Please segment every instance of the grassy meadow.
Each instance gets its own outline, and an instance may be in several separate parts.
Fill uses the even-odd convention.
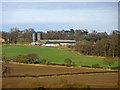
[[[104,64],[103,61],[104,58],[96,57],[90,57],[82,55],[80,55],[71,51],[72,50],[62,49],[53,48],[45,47],[41,47],[29,46],[13,45],[3,45],[2,48],[2,53],[6,54],[9,58],[10,59],[17,55],[21,54],[22,55],[28,54],[31,53],[35,53],[39,55],[40,59],[44,59],[43,58],[50,62],[60,64],[64,64],[64,60],[67,58],[69,58],[76,64],[74,65],[91,66],[94,64],[99,64],[101,68],[102,67],[106,67],[108,66]],[[117,62],[113,65],[112,66],[112,67],[116,67],[118,66]]]

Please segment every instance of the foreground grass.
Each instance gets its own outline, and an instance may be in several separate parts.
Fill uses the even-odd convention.
[[[88,87],[93,88],[117,88],[117,86],[118,74],[102,74],[100,75],[85,75],[69,76],[57,77],[53,77],[37,78],[3,78],[2,81],[2,87],[5,88],[41,88],[39,87],[44,88],[90,88]],[[81,89],[84,90],[86,89]]]
[[[10,59],[17,55],[21,54],[22,55],[28,54],[31,53],[35,53],[39,55],[40,59],[44,59],[43,58],[50,62],[60,64],[64,64],[64,60],[67,58],[70,58],[75,64],[76,65],[92,66],[94,64],[99,64],[101,68],[102,67],[107,67],[107,66],[103,64],[103,60],[104,58],[93,57],[89,57],[81,55],[75,53],[70,50],[64,49],[65,50],[61,49],[53,48],[45,47],[41,47],[29,46],[13,45],[3,45],[2,48],[3,53],[4,53],[8,55]],[[117,62],[113,65],[112,66],[112,67],[116,67],[118,66]]]

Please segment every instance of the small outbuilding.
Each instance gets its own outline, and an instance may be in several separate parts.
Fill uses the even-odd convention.
[[[5,39],[1,38],[0,37],[0,42],[3,43],[5,43]]]

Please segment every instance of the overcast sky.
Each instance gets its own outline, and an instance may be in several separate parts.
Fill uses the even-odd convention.
[[[41,30],[39,31],[57,30],[61,30],[63,29],[68,30],[72,28],[73,29],[87,29],[90,33],[92,30],[96,30],[99,32],[103,32],[105,31],[109,33],[113,30],[118,29],[118,3],[116,2],[75,2],[34,2],[4,2],[3,4],[2,2],[2,7],[3,11],[2,12],[3,17],[2,18],[3,20],[2,25],[3,23],[3,28],[2,26],[3,31],[8,31],[11,29],[9,28],[18,27],[19,29],[34,28],[36,31]]]

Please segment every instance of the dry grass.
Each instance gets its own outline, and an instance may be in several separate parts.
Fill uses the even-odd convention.
[[[42,87],[47,88],[71,88],[69,87],[74,88],[79,88],[77,87],[81,88],[82,86],[82,88],[90,86],[90,88],[115,88],[117,84],[116,80],[118,79],[118,75],[116,74],[97,74],[99,75],[95,74],[97,75],[80,75],[70,76],[54,77],[37,78],[3,78],[2,83],[2,87],[5,88],[38,88]]]

